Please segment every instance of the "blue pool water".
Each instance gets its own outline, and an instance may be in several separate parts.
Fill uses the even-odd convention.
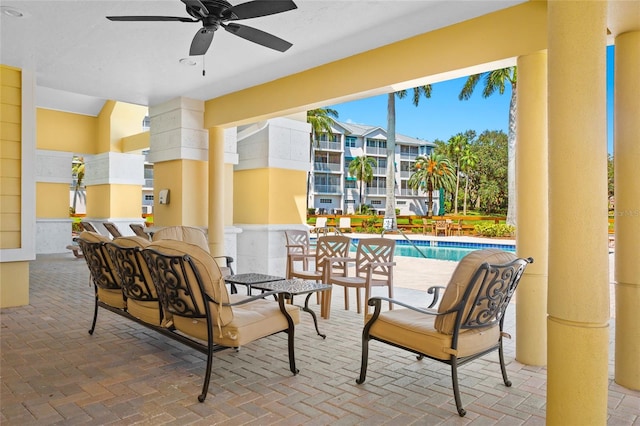
[[[417,247],[412,246],[407,240],[396,240],[396,246],[395,255],[400,256],[435,259],[439,260],[456,261],[461,260],[464,256],[472,251],[487,248],[495,248],[511,252],[515,252],[515,245],[507,244],[493,244],[475,243],[452,241],[412,241]],[[352,251],[354,251],[358,241],[354,238],[352,245]]]

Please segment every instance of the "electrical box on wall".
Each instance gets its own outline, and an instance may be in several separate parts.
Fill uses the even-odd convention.
[[[159,200],[159,204],[169,204],[169,196],[170,190],[168,189],[163,189],[159,191],[159,197],[158,195]]]

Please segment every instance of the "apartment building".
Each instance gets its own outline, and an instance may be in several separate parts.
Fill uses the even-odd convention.
[[[373,158],[377,161],[373,171],[373,180],[363,188],[363,204],[369,204],[378,214],[384,214],[386,203],[387,133],[382,127],[340,122],[335,122],[331,134],[323,134],[318,137],[319,141],[312,149],[312,169],[309,188],[309,206],[316,209],[316,213],[353,213],[360,204],[360,182],[350,175],[348,170],[350,162],[355,158],[365,155]],[[395,158],[395,178],[394,187],[396,199],[396,207],[402,215],[426,215],[426,193],[409,188],[408,183],[416,157],[420,155],[430,155],[435,145],[431,142],[396,133]],[[433,199],[437,203],[437,190]]]

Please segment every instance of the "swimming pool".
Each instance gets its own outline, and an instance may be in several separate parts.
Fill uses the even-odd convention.
[[[415,247],[405,240],[398,239],[396,242],[395,256],[399,256],[423,258],[452,261],[460,261],[464,256],[473,251],[488,248],[495,248],[511,252],[515,252],[515,245],[509,244],[494,244],[456,241],[447,241],[413,240]],[[351,251],[355,251],[358,240],[353,238]]]

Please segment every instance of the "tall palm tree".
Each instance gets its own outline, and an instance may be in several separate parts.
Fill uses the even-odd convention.
[[[468,140],[464,134],[458,133],[450,138],[447,142],[447,151],[448,151],[450,160],[454,162],[455,166],[455,172],[456,178],[454,198],[454,213],[458,215],[458,198],[460,182],[461,155],[468,143]]]
[[[388,94],[388,111],[387,118],[388,122],[387,131],[387,158],[386,181],[385,225],[391,229],[396,229],[395,198],[395,144],[396,130],[395,97],[402,99],[407,96],[407,90],[400,91]],[[412,103],[418,107],[421,97],[430,98],[432,90],[431,85],[424,85],[413,88],[413,96]]]
[[[82,197],[83,193],[83,180],[85,172],[85,166],[83,157],[74,156],[72,166],[72,174],[76,179],[74,189],[74,194],[72,206],[72,212],[76,213],[77,201],[79,197]]]
[[[318,108],[307,111],[307,122],[311,125],[311,129],[309,151],[309,160],[312,165],[313,161],[313,147],[319,145],[318,136],[323,133],[332,134],[332,127],[335,123],[334,118],[338,118],[339,114],[338,111],[330,108]],[[309,195],[311,192],[311,171],[309,170],[307,178],[307,195],[306,200],[307,212],[309,208]]]
[[[414,189],[421,189],[427,192],[428,200],[428,216],[433,216],[433,193],[434,189],[450,191],[454,189],[455,181],[455,172],[450,162],[444,155],[432,153],[430,156],[417,156],[414,166],[414,172],[410,177],[407,184]]]
[[[469,180],[469,176],[470,172],[475,166],[478,163],[479,159],[476,153],[467,145],[462,153],[460,160],[461,162],[461,170],[464,174],[465,178],[464,201],[463,206],[463,214],[466,215],[467,213],[467,203]]]
[[[515,154],[517,139],[516,119],[517,111],[516,105],[517,95],[517,67],[509,67],[469,76],[464,86],[459,95],[459,100],[468,100],[471,96],[476,86],[480,80],[484,78],[484,86],[482,94],[483,98],[487,98],[497,91],[502,95],[508,83],[511,88],[511,94],[509,114],[508,149],[508,199],[507,224],[515,226],[516,206],[515,175]]]
[[[375,158],[364,155],[356,157],[348,165],[349,175],[355,177],[360,183],[360,194],[359,192],[360,203],[359,210],[362,210],[363,200],[363,187],[365,183],[371,183],[373,179],[373,170],[377,165]]]

